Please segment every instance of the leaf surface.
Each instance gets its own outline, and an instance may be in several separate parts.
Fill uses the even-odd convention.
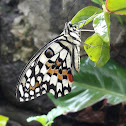
[[[6,126],[7,122],[9,119],[8,117],[1,115],[0,116],[0,126]]]
[[[106,9],[108,12],[117,14],[126,15],[126,0],[106,0],[106,6],[105,4]]]
[[[94,60],[95,66],[99,66],[100,67],[104,65],[109,60],[110,56],[109,48],[108,44],[101,39],[97,33],[93,34],[90,38],[89,36],[85,42],[84,48],[89,57],[93,62]]]
[[[89,6],[87,7],[86,7],[82,9],[72,18],[71,22],[76,25],[78,26],[78,24],[80,29],[82,26],[87,24],[93,20],[95,16],[96,16],[100,13],[103,12],[101,9],[93,6]]]

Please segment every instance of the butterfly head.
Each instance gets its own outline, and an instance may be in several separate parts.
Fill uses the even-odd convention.
[[[80,36],[80,32],[76,27],[76,25],[74,25],[70,22],[66,22],[65,24],[64,33],[66,35],[68,35],[74,39],[80,42],[78,44],[79,46],[81,41]],[[77,44],[76,42],[75,44]]]

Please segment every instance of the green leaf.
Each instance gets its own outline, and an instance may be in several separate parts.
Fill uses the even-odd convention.
[[[96,7],[92,6],[87,6],[89,7],[86,7],[82,9],[72,18],[71,22],[76,25],[79,25],[79,28],[83,27],[82,26],[87,24],[94,19],[95,16],[98,16],[96,15],[104,11],[102,11],[102,10]]]
[[[0,116],[0,126],[6,126],[7,122],[9,119],[8,117],[1,115]]]
[[[75,72],[73,85],[71,93],[61,98],[55,99],[50,93],[49,95],[50,99],[58,106],[66,107],[66,105],[69,109],[69,112],[75,112],[84,109],[84,108],[93,104],[102,99],[106,98],[108,99],[108,103],[112,104],[116,104],[121,102],[126,101],[126,69],[121,67],[114,62],[110,61],[104,66],[99,68],[100,67],[94,67],[93,62],[88,59],[87,60],[83,59],[81,59],[80,72],[78,73],[76,73]]]
[[[27,122],[36,121],[40,122],[43,126],[46,126],[48,119],[47,121],[47,116],[45,115],[40,116],[30,117],[27,119]]]
[[[44,126],[50,126],[53,122],[54,119],[59,116],[65,113],[70,109],[66,107],[62,108],[63,107],[58,107],[53,109],[46,115],[42,115],[40,116],[30,117],[27,119],[27,122],[35,121],[34,120],[39,122]]]
[[[111,13],[120,14],[126,15],[126,0],[106,0],[106,5],[105,6],[107,11]]]
[[[48,121],[49,120],[50,121],[52,121],[57,117],[65,113],[70,109],[66,107],[58,107],[53,109],[47,114]]]
[[[96,34],[94,34],[90,37],[86,39],[84,47],[85,50],[91,60],[94,61],[95,65],[95,66],[99,66],[100,67],[104,65],[109,60],[110,56],[109,47],[98,35],[99,34],[94,33]]]
[[[107,12],[105,13],[103,12],[99,14],[94,18],[93,22],[93,26],[96,34],[97,32],[99,36],[104,42],[105,42],[109,45],[108,46],[110,45],[110,22],[109,13]]]

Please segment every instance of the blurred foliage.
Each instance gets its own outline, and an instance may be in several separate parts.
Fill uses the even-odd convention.
[[[59,116],[63,114],[65,114],[68,109],[69,108],[66,108],[58,107],[53,109],[46,115],[31,117],[30,116],[27,120],[27,122],[36,121],[40,122],[43,126],[51,126],[53,122],[54,119]]]
[[[1,115],[0,116],[0,126],[6,126],[7,122],[9,119],[8,117]]]
[[[126,15],[126,0],[115,0],[117,1],[113,0],[107,0],[106,3],[106,5],[105,5],[108,12],[122,15]]]

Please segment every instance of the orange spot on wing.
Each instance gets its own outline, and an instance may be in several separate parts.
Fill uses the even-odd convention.
[[[58,79],[62,80],[62,74],[58,74]]]
[[[49,68],[50,67],[54,64],[51,64],[48,62],[46,62],[46,64]]]
[[[58,74],[58,71],[60,70],[57,69],[53,72]]]
[[[72,74],[68,74],[68,78],[71,83],[73,82],[73,78]]]
[[[48,73],[53,74],[54,72],[54,70],[50,68],[49,67]]]
[[[30,84],[30,90],[35,90],[35,88],[39,86],[39,82],[36,82],[34,87],[33,88]]]
[[[67,70],[63,70],[62,73],[63,75],[67,75],[68,70],[67,72]]]
[[[56,60],[56,64],[57,66],[61,65],[61,62],[58,61],[58,59]]]

